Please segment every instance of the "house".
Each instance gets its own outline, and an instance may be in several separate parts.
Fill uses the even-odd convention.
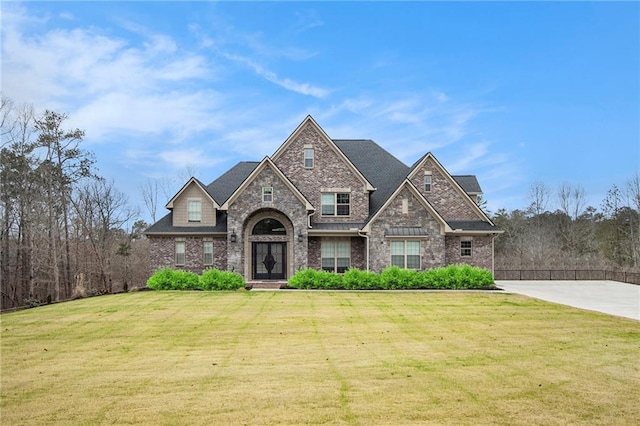
[[[350,268],[379,271],[391,265],[420,270],[458,263],[465,263],[493,271],[493,240],[499,231],[477,204],[481,189],[475,176],[451,176],[431,153],[426,154],[410,167],[404,164],[371,140],[336,140],[329,137],[312,117],[308,115],[273,155],[258,162],[240,162],[208,185],[192,177],[166,205],[169,213],[146,230],[150,243],[153,270],[167,266],[199,272],[210,267],[239,272],[247,280],[287,280],[299,269],[308,267],[341,273]]]

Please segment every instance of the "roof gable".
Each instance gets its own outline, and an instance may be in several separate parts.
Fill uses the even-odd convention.
[[[194,177],[191,177],[175,195],[168,202],[165,207],[170,210],[173,209],[175,201],[191,186],[194,185],[211,201],[217,210],[220,206],[212,196],[204,185],[204,184]]]
[[[461,198],[464,203],[476,214],[482,219],[493,225],[493,223],[483,210],[475,203],[465,189],[463,189],[459,182],[447,171],[431,152],[428,152],[412,166],[407,178],[412,179],[416,177],[418,173],[426,163],[430,161],[438,170],[442,176],[446,179]]]
[[[301,202],[305,206],[308,211],[312,211],[316,210],[313,206],[295,186],[279,169],[269,157],[265,157],[252,171],[229,197],[219,209],[227,211],[229,207],[257,177],[265,168],[270,168],[275,174],[292,192]]]
[[[363,232],[371,232],[370,226],[378,217],[393,201],[404,188],[407,188],[412,194],[423,206],[436,221],[441,224],[442,233],[451,232],[452,230],[449,225],[431,204],[418,190],[409,179],[405,179],[397,188],[393,193],[371,218],[363,228]]]
[[[376,190],[375,186],[368,180],[362,172],[340,148],[335,143],[317,123],[312,117],[311,115],[308,115],[277,150],[271,158],[276,163],[293,142],[307,126],[312,126],[315,131],[319,134],[321,138],[350,169],[363,183],[367,191],[372,191]]]

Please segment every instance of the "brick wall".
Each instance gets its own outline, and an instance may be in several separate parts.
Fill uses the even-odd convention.
[[[466,202],[463,197],[454,187],[450,180],[441,173],[439,168],[431,159],[427,159],[421,168],[415,171],[411,179],[411,181],[421,193],[434,207],[445,220],[475,220],[479,219],[477,212]],[[425,172],[431,172],[432,180],[431,189],[430,193],[426,191],[424,181]]]
[[[314,125],[308,123],[290,143],[287,148],[274,160],[279,169],[285,174],[304,195],[316,209],[316,214],[311,218],[316,223],[341,222],[362,222],[369,216],[369,198],[363,181],[355,174],[342,157],[331,148],[331,144],[318,131]],[[350,216],[321,216],[321,194],[323,189],[340,188],[350,188]],[[315,163],[312,169],[304,168],[304,146],[312,146],[314,150]]]
[[[378,217],[371,227],[370,248],[370,269],[377,272],[389,266],[391,262],[390,238],[385,237],[385,230],[394,227],[421,227],[427,232],[426,237],[419,239],[421,248],[421,269],[427,269],[445,265],[445,237],[441,233],[441,225],[429,214],[421,203],[415,197],[412,192],[405,187]],[[403,199],[407,199],[408,207],[408,213],[403,213]]]
[[[150,253],[152,272],[162,268],[171,268],[188,270],[196,273],[201,274],[203,270],[213,267],[222,270],[226,270],[227,266],[226,258],[227,244],[226,239],[201,236],[178,237],[176,236],[150,236]],[[175,251],[176,241],[183,241],[186,243],[185,252],[185,265],[175,265]],[[213,247],[214,261],[213,265],[204,265],[204,251],[203,244],[206,239],[213,242]]]
[[[446,264],[459,264],[463,263],[482,268],[493,272],[493,251],[492,236],[447,236],[445,240],[446,258]],[[472,257],[461,256],[460,245],[461,240],[468,240],[472,241]]]

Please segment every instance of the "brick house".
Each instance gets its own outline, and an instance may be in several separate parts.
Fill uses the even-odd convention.
[[[476,204],[481,189],[475,176],[451,176],[430,152],[408,167],[371,140],[334,140],[327,135],[312,117],[308,115],[273,155],[258,162],[241,162],[207,185],[192,177],[166,205],[170,212],[146,230],[151,246],[152,269],[170,267],[200,272],[211,267],[239,272],[247,280],[287,280],[299,269],[307,267],[342,272],[349,268],[378,271],[390,265],[416,269],[425,269],[457,263],[466,263],[493,271],[493,239],[499,232],[489,218]]]

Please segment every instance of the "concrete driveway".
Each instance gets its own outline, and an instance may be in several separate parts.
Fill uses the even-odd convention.
[[[575,307],[633,319],[640,320],[640,286],[612,281],[516,281],[496,280],[496,286],[504,291],[528,296],[543,300]]]

